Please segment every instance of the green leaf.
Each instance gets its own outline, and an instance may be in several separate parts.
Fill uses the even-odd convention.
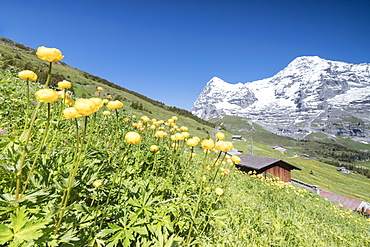
[[[11,240],[13,236],[13,234],[11,230],[8,226],[4,225],[0,225],[0,244],[2,245]]]

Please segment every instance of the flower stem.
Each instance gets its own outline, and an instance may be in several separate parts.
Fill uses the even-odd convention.
[[[28,124],[29,112],[30,99],[29,90],[29,79],[27,79],[26,83],[27,81],[26,95],[27,99],[26,110],[25,128],[26,129]]]
[[[50,117],[51,113],[50,107],[50,103],[48,103],[47,108],[47,121],[46,125],[45,132],[42,139],[37,153],[35,157],[32,165],[28,175],[20,197],[24,196],[22,195],[24,194],[29,182],[29,180],[31,176],[36,163],[39,155],[40,154],[43,147],[48,134],[50,123]]]

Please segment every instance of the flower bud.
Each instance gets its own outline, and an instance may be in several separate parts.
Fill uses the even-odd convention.
[[[141,137],[138,133],[134,132],[128,132],[125,136],[125,140],[130,144],[137,144],[141,142]]]
[[[103,186],[103,180],[97,180],[93,182],[93,186],[96,188],[99,188]]]

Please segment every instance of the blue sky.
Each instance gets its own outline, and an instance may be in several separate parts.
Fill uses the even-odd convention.
[[[370,62],[370,1],[366,0],[329,1],[321,0],[302,1],[266,0],[145,0],[105,0],[98,1],[73,0],[54,1],[46,0],[2,0],[0,4],[1,14],[0,35],[36,49],[40,46],[55,47],[62,51],[67,64],[105,79],[168,105],[190,110],[194,102],[206,84],[212,77],[216,76],[230,83],[248,82],[273,76],[295,58],[304,55],[316,55],[326,59],[354,63]]]

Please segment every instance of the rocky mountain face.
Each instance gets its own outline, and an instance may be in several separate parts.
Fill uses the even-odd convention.
[[[208,119],[225,115],[233,115],[248,118],[270,131],[279,135],[287,136],[297,139],[301,139],[311,134],[318,133],[324,133],[328,135],[344,136],[360,142],[370,142],[370,64],[351,64],[343,62],[325,60],[316,56],[306,56],[296,58],[285,68],[271,78],[246,83],[230,84],[216,77],[212,78],[206,85],[194,104],[192,113],[203,119]]]

